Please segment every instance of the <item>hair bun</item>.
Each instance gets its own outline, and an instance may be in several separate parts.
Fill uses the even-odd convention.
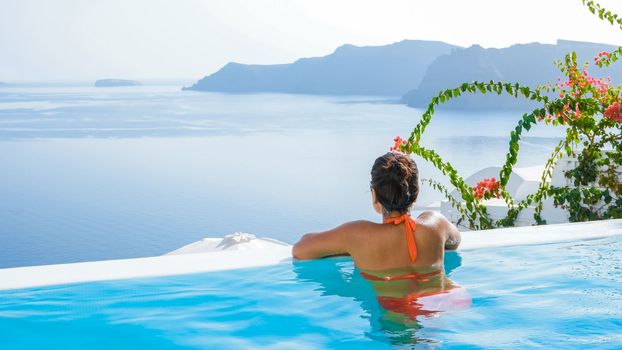
[[[418,171],[415,162],[409,157],[402,153],[390,152],[378,158],[374,163],[371,173],[372,179],[371,184],[376,193],[377,199],[387,211],[393,211],[406,212],[417,198],[419,189],[418,180]]]
[[[403,173],[402,168],[400,162],[397,161],[399,160],[393,159],[392,158],[391,165],[391,170],[398,173],[399,174]]]

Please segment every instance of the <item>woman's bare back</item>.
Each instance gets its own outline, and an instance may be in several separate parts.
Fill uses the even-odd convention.
[[[449,226],[444,224],[433,212],[426,212],[414,220],[416,225],[413,235],[416,243],[417,257],[413,263],[409,254],[406,235],[411,234],[404,231],[405,222],[398,225],[368,222],[353,243],[350,253],[357,267],[371,271],[378,271],[409,268],[414,270],[441,269],[443,264],[445,244],[450,234],[446,232]]]

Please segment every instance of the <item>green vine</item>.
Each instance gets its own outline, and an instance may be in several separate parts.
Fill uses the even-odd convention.
[[[462,203],[453,197],[448,189],[443,185],[439,182],[431,179],[426,178],[421,180],[422,182],[427,184],[431,187],[437,190],[443,194],[447,198],[450,203],[460,214],[460,218],[457,223],[458,225],[463,221],[468,221],[469,214],[466,210]]]
[[[449,178],[449,182],[456,188],[465,204],[451,197],[449,190],[437,181],[425,180],[429,185],[442,193],[472,229],[480,229],[502,226],[513,226],[520,212],[533,205],[535,224],[547,223],[541,216],[545,199],[552,197],[555,205],[568,210],[570,221],[578,221],[622,217],[622,185],[620,181],[622,165],[622,107],[620,103],[620,88],[611,87],[605,80],[592,78],[587,73],[588,63],[583,64],[583,71],[578,67],[576,53],[572,52],[555,64],[569,81],[539,86],[534,89],[520,84],[490,81],[486,83],[475,81],[442,91],[432,98],[420,121],[412,130],[407,141],[396,138],[396,149],[409,153],[413,153],[430,162]],[[421,146],[420,141],[438,106],[466,94],[507,94],[516,98],[521,97],[540,103],[542,107],[524,114],[510,134],[508,151],[497,182],[495,178],[485,179],[474,187],[468,186],[452,165],[444,160],[434,151]],[[516,203],[506,189],[513,168],[517,162],[521,136],[539,122],[567,127],[566,137],[557,144],[545,165],[538,190]],[[578,166],[564,174],[575,186],[554,187],[550,185],[554,167],[564,154],[578,159]],[[484,201],[494,196],[504,200],[508,208],[506,217],[495,221],[489,218]],[[591,12],[622,29],[622,19],[593,1],[581,0]],[[594,59],[597,67],[607,67],[622,56],[622,46],[610,52],[601,52]],[[601,150],[606,146],[611,146],[613,150],[606,152]],[[555,94],[559,94],[559,98],[550,98]]]

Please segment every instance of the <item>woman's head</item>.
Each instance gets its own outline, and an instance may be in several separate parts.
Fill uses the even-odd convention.
[[[417,198],[419,192],[418,175],[418,170],[415,162],[408,156],[399,152],[389,152],[375,160],[371,170],[371,187],[375,195],[375,199],[382,207],[386,213],[396,211],[400,213],[406,213]]]

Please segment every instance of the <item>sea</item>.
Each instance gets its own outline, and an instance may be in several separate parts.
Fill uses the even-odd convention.
[[[376,158],[390,150],[395,136],[407,137],[424,112],[398,103],[399,96],[338,96],[275,94],[227,94],[181,90],[187,82],[161,82],[129,87],[96,88],[86,83],[25,83],[0,87],[0,268],[160,255],[205,237],[218,237],[236,232],[245,232],[293,243],[304,233],[322,231],[354,219],[381,220],[372,208],[369,186],[371,165]],[[438,110],[420,143],[436,151],[465,177],[485,167],[502,165],[506,156],[510,132],[525,111],[466,111]],[[564,131],[540,124],[523,137],[517,166],[543,165]],[[414,211],[424,211],[427,205],[443,198],[437,191],[423,185]],[[446,178],[425,161],[415,157],[422,177],[448,183]]]

